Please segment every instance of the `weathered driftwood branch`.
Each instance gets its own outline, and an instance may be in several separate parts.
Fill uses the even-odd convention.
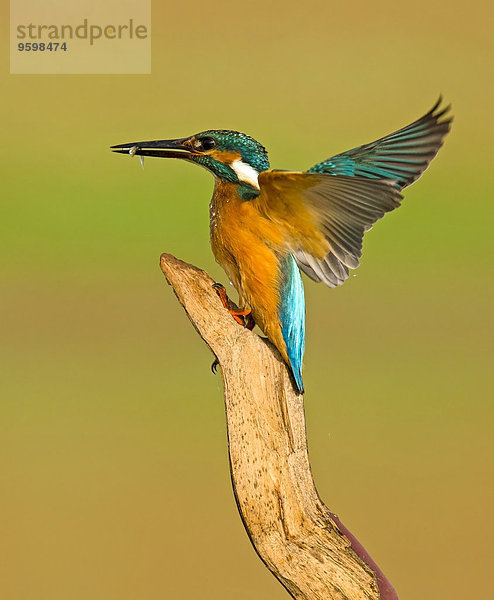
[[[166,253],[161,258],[161,268],[192,323],[219,361],[223,377],[232,481],[239,511],[248,534],[260,558],[294,598],[308,600],[398,600],[396,592],[377,566],[356,539],[327,508],[320,499],[314,486],[308,457],[303,402],[303,397],[295,392],[288,370],[274,347],[267,341],[237,324],[223,307],[212,286],[214,282],[206,273]]]

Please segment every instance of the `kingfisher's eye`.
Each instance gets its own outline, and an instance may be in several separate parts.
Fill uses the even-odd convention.
[[[215,140],[211,137],[204,137],[202,138],[198,138],[195,143],[194,145],[197,149],[206,151],[210,150],[214,148],[216,144]]]

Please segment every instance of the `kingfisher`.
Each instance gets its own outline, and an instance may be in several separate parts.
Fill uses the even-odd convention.
[[[233,130],[207,130],[185,138],[134,142],[111,146],[114,152],[145,157],[175,158],[198,164],[212,173],[215,180],[213,196],[209,206],[211,246],[215,257],[238,292],[239,305],[230,301],[222,284],[214,285],[224,306],[238,323],[251,329],[257,324],[275,346],[291,370],[296,390],[303,394],[302,364],[305,347],[305,301],[301,271],[316,282],[322,282],[331,288],[341,285],[349,276],[349,270],[358,268],[361,258],[364,233],[380,218],[400,205],[402,198],[401,190],[418,179],[438,152],[451,125],[450,106],[444,107],[440,98],[431,110],[410,124],[384,137],[329,158],[304,171],[271,170],[265,147],[249,135]]]

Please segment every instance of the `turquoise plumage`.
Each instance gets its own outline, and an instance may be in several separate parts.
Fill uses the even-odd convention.
[[[395,132],[377,140],[337,155],[315,165],[308,170],[309,173],[326,173],[332,175],[338,175],[359,176],[371,178],[386,178],[396,180],[397,186],[401,189],[411,184],[420,176],[437,153],[442,144],[443,137],[449,131],[451,119],[439,122],[440,118],[449,110],[449,106],[438,111],[442,101],[440,97],[436,104],[426,115],[407,126]]]
[[[286,345],[289,362],[299,392],[304,393],[302,377],[302,364],[305,347],[305,302],[303,285],[300,273],[295,260],[291,253],[282,261],[280,271],[282,278],[279,308],[278,312],[281,325],[282,336]]]

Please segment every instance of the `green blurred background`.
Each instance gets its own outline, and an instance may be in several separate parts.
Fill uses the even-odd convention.
[[[443,149],[421,181],[407,191],[403,207],[376,225],[365,241],[363,265],[340,290],[307,283],[308,339],[305,367],[307,429],[315,481],[326,503],[363,542],[404,599],[491,599],[493,518],[492,298],[493,82],[492,3],[482,2],[337,2],[190,2],[153,4],[152,76],[8,76],[8,5],[3,3],[2,133],[2,197],[0,207],[1,278],[0,523],[0,598],[8,600],[140,600],[144,598],[279,599],[288,597],[255,555],[238,517],[230,485],[220,376],[210,374],[211,356],[187,320],[158,268],[159,254],[164,250],[209,270],[218,281],[227,281],[208,249],[208,205],[214,181],[205,171],[176,161],[147,160],[143,172],[138,161],[109,153],[108,145],[134,140],[184,136],[208,128],[230,128],[248,132],[268,146],[273,167],[303,169],[330,155],[381,136],[424,114],[441,93],[453,104],[455,123]]]

